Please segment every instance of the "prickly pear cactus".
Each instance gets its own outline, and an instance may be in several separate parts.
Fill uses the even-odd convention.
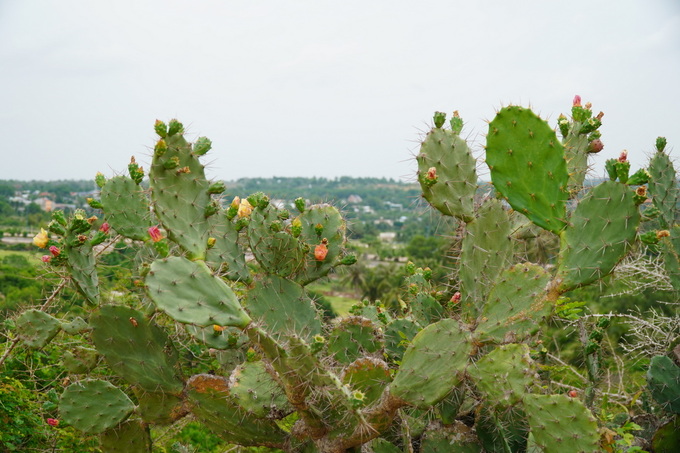
[[[158,138],[148,176],[133,158],[128,176],[96,177],[102,193],[89,204],[102,212],[87,219],[80,210],[68,218],[58,213],[34,242],[51,252],[42,260],[68,275],[78,293],[94,308],[78,322],[59,321],[37,309],[17,319],[18,336],[30,347],[44,347],[60,330],[82,337],[83,344],[69,348],[63,359],[72,379],[59,400],[63,420],[81,431],[100,435],[103,452],[149,451],[156,427],[170,425],[190,414],[229,443],[295,452],[393,451],[598,451],[599,432],[591,411],[577,398],[557,393],[536,357],[537,336],[565,292],[608,276],[636,241],[644,175],[628,176],[628,162],[611,163],[614,178],[581,195],[588,156],[599,148],[599,121],[579,99],[570,119],[559,118],[562,143],[548,124],[529,109],[515,106],[503,107],[489,124],[485,155],[497,197],[477,198],[477,164],[460,132],[464,123],[457,112],[446,129],[444,114],[435,114],[435,127],[424,140],[418,158],[418,177],[425,199],[445,215],[454,217],[463,235],[455,278],[443,289],[432,284],[432,270],[406,266],[405,290],[395,308],[367,302],[355,305],[351,315],[326,324],[305,286],[356,260],[346,252],[346,223],[337,209],[329,205],[308,206],[299,198],[289,207],[274,206],[265,193],[226,197],[224,183],[208,181],[201,159],[212,147],[205,137],[189,144],[178,121],[154,124]],[[97,246],[122,238],[138,250],[135,287],[125,299],[101,293],[97,272]],[[516,259],[517,226],[530,222],[560,243],[559,257],[548,266]],[[675,410],[673,395],[668,394],[675,370],[655,359],[648,385],[660,404]],[[673,191],[662,157],[656,164],[658,209],[666,209]],[[197,359],[204,368],[195,372]]]

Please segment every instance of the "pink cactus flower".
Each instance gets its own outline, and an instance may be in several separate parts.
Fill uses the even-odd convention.
[[[462,296],[460,292],[456,292],[451,298],[451,303],[456,304],[460,302]]]
[[[579,95],[575,95],[575,96],[573,100],[573,106],[576,107],[580,107],[581,105],[581,98]]]
[[[55,246],[50,246],[49,248],[49,252],[55,257],[59,256],[61,252],[59,248]]]
[[[623,150],[620,155],[618,159],[618,161],[624,163],[622,162],[627,162],[627,151],[625,150]]]
[[[106,222],[105,222],[100,226],[99,231],[100,231],[106,234],[107,233],[108,233],[110,229],[110,225]]]
[[[158,242],[162,240],[163,238],[162,234],[158,226],[153,226],[149,228],[148,227],[148,231],[149,235],[153,241],[154,242]]]
[[[59,424],[59,420],[53,418],[49,418],[46,420],[48,425],[55,427],[57,427]]]
[[[41,258],[42,262],[47,263],[49,263],[51,261],[52,257],[49,255],[43,255]]]

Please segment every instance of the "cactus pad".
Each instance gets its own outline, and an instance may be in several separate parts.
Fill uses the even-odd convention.
[[[132,412],[135,406],[125,393],[107,381],[99,380],[85,380],[68,386],[61,396],[59,404],[60,413],[65,422],[86,433],[91,434],[101,433],[117,425],[128,417]]]
[[[177,364],[178,355],[171,342],[163,330],[148,320],[138,311],[127,307],[107,305],[91,317],[93,332],[92,336],[98,352],[102,354],[111,368],[129,382],[151,392],[160,391],[179,393],[183,388],[183,381]]]
[[[591,283],[609,274],[617,263],[624,257],[636,235],[640,217],[637,206],[633,199],[633,193],[626,185],[612,181],[606,181],[597,186],[580,202],[570,218],[570,226],[562,234],[562,245],[558,268],[558,277],[562,279],[561,290],[565,291]]]
[[[150,271],[146,278],[146,282],[149,295],[158,308],[164,311],[178,322],[207,326],[217,325],[224,326],[244,327],[250,322],[250,318],[241,307],[233,291],[224,281],[212,275],[205,263],[200,261],[191,261],[182,257],[171,257],[166,259],[158,260],[152,263]]]
[[[444,215],[454,216],[466,222],[471,220],[473,216],[473,200],[477,187],[476,162],[471,153],[465,140],[453,131],[435,127],[429,133],[421,145],[420,152],[416,158],[418,165],[418,178],[426,200]]]
[[[148,238],[148,228],[152,225],[148,199],[142,188],[130,178],[123,176],[117,176],[107,180],[101,191],[101,200],[107,221],[116,232],[128,238],[142,241]]]
[[[152,451],[151,446],[152,445],[149,427],[139,419],[128,420],[121,424],[104,432],[100,437],[102,451],[105,453],[149,453]]]
[[[55,318],[39,310],[32,309],[24,312],[17,318],[16,323],[17,335],[25,345],[31,348],[41,348],[47,345],[57,334],[61,328],[61,323]]]
[[[456,320],[450,319],[444,319],[434,324],[431,324],[416,335],[411,344],[404,354],[401,366],[391,386],[391,394],[415,406],[426,408],[443,399],[452,389],[460,383],[462,374],[467,365],[472,346],[468,332],[464,331]]]
[[[537,225],[558,234],[566,226],[566,209],[568,173],[562,145],[558,140],[553,129],[543,120],[528,109],[516,106],[502,108],[489,124],[486,151],[486,161],[491,171],[491,175],[494,186],[508,201],[513,208],[526,216]]]
[[[652,358],[647,375],[649,389],[653,397],[662,407],[666,411],[680,414],[680,368],[669,357],[663,356],[656,356]]]

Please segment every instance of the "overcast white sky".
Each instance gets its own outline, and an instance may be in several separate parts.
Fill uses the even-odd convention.
[[[108,176],[125,169],[131,155],[148,166],[154,119],[179,118],[187,127],[191,140],[203,134],[213,140],[208,176],[225,180],[261,176],[380,176],[411,179],[416,169],[411,157],[418,147],[418,137],[431,123],[432,112],[459,110],[467,124],[463,133],[480,143],[496,108],[509,103],[530,105],[554,126],[558,115],[569,111],[575,93],[605,113],[602,130],[605,148],[596,161],[596,174],[602,174],[603,161],[627,149],[634,168],[643,165],[657,135],[664,135],[680,154],[680,4],[678,0],[543,1],[382,1],[299,1],[119,0],[112,2],[76,0],[0,0],[0,179],[90,179],[100,170]]]

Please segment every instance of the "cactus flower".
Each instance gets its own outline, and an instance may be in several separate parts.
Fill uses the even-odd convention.
[[[158,242],[162,240],[163,236],[158,226],[153,226],[148,228],[148,233],[151,238],[154,242]]]
[[[50,246],[49,249],[50,253],[55,257],[59,256],[61,252],[59,248],[55,246]]]
[[[59,420],[52,418],[48,418],[46,421],[48,425],[55,427],[57,427],[59,424]]]
[[[47,231],[42,228],[41,227],[41,231],[33,238],[33,243],[40,248],[45,248],[47,245],[49,241],[48,235]]]
[[[620,155],[618,159],[618,161],[624,163],[622,162],[627,162],[627,150],[623,150]]]
[[[110,229],[110,225],[106,222],[105,222],[100,226],[99,231],[101,231],[101,232],[106,234],[108,233]]]
[[[450,302],[454,304],[456,304],[460,302],[462,296],[460,292],[456,291],[451,298]]]
[[[223,327],[219,325],[213,325],[213,330],[215,333],[219,333],[224,331],[225,330],[224,327]]]
[[[575,96],[573,99],[573,106],[576,107],[580,107],[581,105],[581,98],[579,95],[575,95]]]
[[[238,208],[238,212],[237,214],[239,218],[245,218],[249,217],[252,212],[253,208],[253,206],[249,203],[247,199],[242,199],[244,200],[241,200]]]
[[[656,233],[657,240],[658,239],[660,239],[664,237],[668,237],[670,236],[670,232],[667,230],[661,230]]]
[[[327,239],[324,238],[321,243],[316,246],[314,250],[314,256],[317,261],[324,261],[327,255],[328,251],[327,243],[328,243]]]
[[[576,398],[578,396],[578,392],[575,390],[571,390],[568,392],[568,396],[572,398]]]
[[[45,263],[49,263],[50,262],[52,257],[49,255],[44,255],[41,257],[41,261]]]

